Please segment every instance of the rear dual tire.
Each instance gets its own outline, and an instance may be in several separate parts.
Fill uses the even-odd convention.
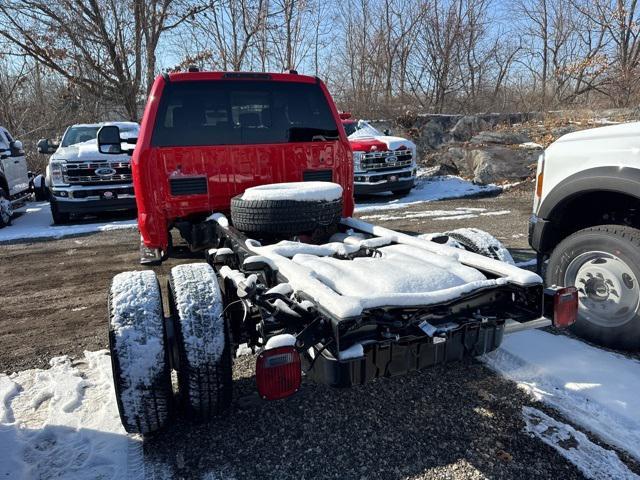
[[[232,394],[232,358],[227,326],[223,313],[223,301],[216,275],[211,266],[205,263],[179,265],[171,270],[169,281],[171,315],[177,350],[177,374],[181,403],[190,417],[199,421],[206,421],[219,414],[230,405]]]
[[[116,275],[111,284],[108,304],[109,318],[109,344],[111,355],[113,377],[117,404],[122,424],[128,433],[151,434],[163,428],[169,422],[173,408],[173,397],[164,323],[161,292],[156,275],[151,271],[132,271]]]
[[[174,415],[175,402],[171,379],[171,366],[177,371],[180,402],[191,419],[205,421],[219,414],[230,404],[232,395],[232,358],[227,326],[223,314],[223,303],[215,272],[207,263],[181,265],[172,269],[169,280],[171,317],[166,325],[163,311],[161,293],[156,275],[152,270],[125,272],[114,277],[109,294],[109,342],[117,406],[123,426],[128,433],[153,434],[166,426]]]

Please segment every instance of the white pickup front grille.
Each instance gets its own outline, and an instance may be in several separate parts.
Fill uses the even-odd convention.
[[[411,166],[413,161],[412,156],[412,151],[408,149],[404,150],[388,151],[374,151],[365,153],[362,158],[361,163],[361,167],[366,170],[381,170],[394,168],[394,169]]]
[[[81,162],[67,163],[63,168],[64,181],[69,184],[80,184],[84,185],[97,184],[120,183],[126,183],[132,181],[130,162],[120,162],[96,161],[94,162]]]

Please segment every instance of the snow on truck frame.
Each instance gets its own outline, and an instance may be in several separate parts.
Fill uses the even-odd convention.
[[[232,393],[232,358],[243,342],[257,354],[256,379],[258,394],[265,399],[281,399],[299,390],[303,373],[312,380],[341,388],[486,353],[497,348],[506,332],[552,325],[564,327],[574,322],[578,298],[575,289],[543,288],[540,276],[473,251],[496,257],[498,242],[493,239],[493,249],[484,249],[467,236],[450,234],[460,248],[451,247],[447,235],[428,241],[353,219],[353,173],[348,140],[328,91],[320,79],[296,74],[188,72],[159,76],[150,93],[132,161],[144,261],[160,261],[171,252],[169,228],[176,228],[193,250],[204,249],[206,261],[172,267],[167,287],[169,311],[164,313],[161,288],[153,270],[125,272],[113,278],[109,296],[109,335],[116,398],[125,430],[149,435],[167,425],[177,404],[195,419],[206,420],[228,407]],[[123,143],[116,126],[104,126],[97,135],[101,152],[118,153]],[[176,371],[177,393],[170,371]]]

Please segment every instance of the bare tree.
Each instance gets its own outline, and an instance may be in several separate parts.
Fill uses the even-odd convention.
[[[607,93],[616,106],[627,106],[637,99],[640,89],[637,80],[640,64],[640,31],[638,27],[640,18],[637,0],[595,0],[586,4],[575,3],[577,9],[589,20],[590,24],[596,26],[606,33],[612,47],[607,59],[598,57],[600,68],[606,69],[610,86]]]
[[[92,94],[120,104],[130,119],[138,120],[138,107],[141,102],[140,94],[145,86],[149,89],[156,73],[156,50],[163,34],[178,27],[188,18],[203,10],[207,6],[198,1],[160,0],[59,0],[52,2],[45,0],[8,0],[0,3],[0,35],[26,55],[45,67]]]
[[[199,14],[209,8],[209,2],[202,0],[195,1],[191,0],[135,0],[140,6],[140,23],[139,27],[142,31],[144,37],[145,57],[146,61],[145,68],[145,81],[147,93],[151,87],[157,73],[156,66],[157,62],[156,53],[161,37],[166,33],[176,29],[189,19],[194,19]]]

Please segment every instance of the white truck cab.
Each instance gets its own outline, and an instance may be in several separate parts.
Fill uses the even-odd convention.
[[[14,209],[24,203],[31,193],[28,171],[25,157],[22,142],[14,139],[6,128],[0,126],[0,228],[10,224]]]
[[[125,153],[120,155],[103,154],[99,152],[96,138],[98,130],[104,125],[113,125],[118,126],[124,138],[137,138],[140,126],[134,122],[106,122],[91,124],[76,124],[67,128],[59,145],[44,138],[38,142],[38,152],[45,154],[52,153],[47,166],[45,180],[49,193],[51,211],[54,223],[61,224],[68,222],[71,215],[115,211],[132,210],[136,208],[133,188],[129,155]]]
[[[529,231],[529,241],[533,249],[537,251],[539,269],[547,257],[546,281],[548,285],[576,286],[579,290],[579,319],[573,327],[575,333],[596,343],[611,347],[636,350],[640,345],[640,121],[580,131],[565,135],[549,146],[539,159],[533,210]]]

